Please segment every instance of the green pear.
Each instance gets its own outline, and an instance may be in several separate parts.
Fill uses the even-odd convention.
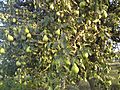
[[[74,10],[74,13],[77,15],[79,15],[79,10]]]
[[[83,28],[85,30],[87,30],[87,25],[85,24]]]
[[[27,28],[25,28],[25,33],[29,34],[27,33],[29,33],[29,29]]]
[[[74,63],[71,69],[71,71],[77,74],[79,71],[79,69],[77,65],[75,64],[77,63]]]
[[[88,25],[91,25],[91,21],[89,19],[87,22]]]
[[[21,66],[21,64],[18,60],[16,63],[16,66]]]
[[[14,18],[12,20],[12,22],[16,23],[14,22],[18,21]]]
[[[30,33],[28,33],[27,36],[27,38],[31,38],[32,37]]]
[[[44,35],[43,37],[43,41],[47,42],[48,40],[48,39],[47,35]]]
[[[60,35],[60,30],[59,28],[56,32],[55,30],[55,34]]]
[[[106,18],[107,17],[107,13],[104,9],[102,12],[104,18],[105,17]]]
[[[8,40],[9,41],[13,41],[14,40],[13,36],[9,35],[7,36]]]
[[[65,62],[65,64],[70,65],[70,63],[71,65],[70,60],[66,59]]]
[[[83,52],[83,56],[84,58],[88,58],[88,56],[89,56],[87,52]]]
[[[56,12],[56,15],[60,16],[60,12]]]
[[[26,49],[26,52],[31,52],[30,47],[29,45]]]
[[[0,49],[0,54],[1,54],[5,53],[5,49],[3,48]]]
[[[86,4],[85,0],[84,2],[83,0],[82,2],[80,2],[79,6],[81,7],[79,8],[84,8]]]
[[[92,22],[96,23],[100,21],[99,19],[96,19]]]
[[[105,82],[107,83],[106,84],[110,86],[112,83],[110,80]]]
[[[54,4],[52,2],[50,5],[50,9],[54,10],[52,9],[54,9]]]

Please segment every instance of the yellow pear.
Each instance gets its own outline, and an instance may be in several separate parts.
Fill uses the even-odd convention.
[[[70,63],[71,65],[70,60],[66,59],[65,62],[65,64],[70,65]]]
[[[1,48],[0,51],[1,54],[5,53],[5,49],[3,48]]]
[[[93,29],[96,30],[97,30],[97,25],[94,25]]]
[[[74,10],[74,13],[78,15],[79,15],[79,10]]]
[[[96,19],[92,22],[96,23],[100,21],[99,19]]]
[[[16,63],[16,66],[21,66],[21,64],[18,60]]]
[[[84,52],[83,55],[84,58],[88,58],[88,56],[89,56],[87,52]]]
[[[91,25],[91,21],[89,19],[87,22],[88,25]]]
[[[107,17],[107,13],[104,9],[102,12],[102,13],[105,18]]]
[[[8,41],[13,41],[14,40],[13,36],[9,35],[7,37]]]
[[[15,23],[17,20],[14,18],[11,20]]]
[[[43,37],[43,41],[47,42],[48,40],[48,39],[47,35],[44,35]]]
[[[29,34],[27,33],[29,33],[29,29],[27,28],[25,28],[25,33]]]
[[[87,25],[85,24],[83,28],[85,30],[87,30]]]
[[[52,2],[50,5],[50,9],[54,10],[52,9],[54,9],[54,4]]]
[[[29,45],[26,49],[26,52],[31,52],[30,47]]]
[[[86,3],[87,2],[83,1],[79,4],[80,8],[84,8],[86,4]]]
[[[58,30],[54,32],[58,35],[60,35],[60,29],[59,28]]]
[[[30,33],[28,33],[27,36],[27,38],[31,38],[32,37]]]
[[[77,65],[75,64],[77,63],[74,63],[71,69],[71,71],[77,74],[79,71],[79,69]]]
[[[56,15],[60,16],[60,12],[56,12]]]

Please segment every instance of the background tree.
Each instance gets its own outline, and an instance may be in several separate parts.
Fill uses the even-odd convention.
[[[112,83],[108,73],[109,73],[110,69],[109,65],[107,63],[112,61],[115,56],[112,46],[114,42],[119,42],[119,22],[120,18],[119,9],[120,2],[117,0],[112,1],[106,0],[33,0],[34,10],[31,10],[31,3],[29,3],[29,0],[26,0],[27,5],[23,3],[19,5],[20,8],[16,7],[16,2],[10,3],[10,7],[7,12],[0,14],[4,16],[3,20],[7,20],[8,26],[3,30],[5,43],[4,47],[0,47],[5,49],[4,60],[1,62],[9,62],[10,66],[6,67],[14,67],[13,72],[9,72],[12,74],[7,74],[3,72],[5,77],[3,79],[9,78],[13,78],[16,82],[35,89],[39,88],[53,90],[53,89],[58,90],[62,90],[67,89],[71,86],[74,86],[74,88],[80,88],[80,82],[82,81],[89,82],[91,90],[94,90],[104,88],[104,89],[109,88]],[[95,83],[98,85],[95,87]]]

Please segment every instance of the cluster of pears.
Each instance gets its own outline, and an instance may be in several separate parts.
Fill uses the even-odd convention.
[[[76,63],[73,63],[71,70],[72,72],[77,74],[79,72],[79,68]],[[89,54],[87,52],[83,52],[82,54],[84,59],[85,57],[85,59],[88,58]],[[68,65],[69,64],[71,63],[67,61]]]
[[[71,69],[71,72],[77,74],[79,71],[79,69],[76,63],[74,62]],[[70,60],[66,59],[65,60],[65,64],[67,65],[71,65],[71,64]]]
[[[25,31],[25,33],[28,35],[26,37],[30,39],[32,37],[28,28],[26,26]]]

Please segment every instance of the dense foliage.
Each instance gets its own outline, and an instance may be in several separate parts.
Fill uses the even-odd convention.
[[[34,0],[34,7],[38,10],[32,11],[28,10],[28,6],[20,9],[13,7],[15,3],[8,3],[10,7],[7,12],[0,14],[3,21],[8,23],[6,27],[2,32],[3,33],[4,45],[0,46],[1,59],[2,63],[0,67],[1,69],[0,73],[1,73],[3,81],[10,81],[8,82],[1,82],[0,88],[7,88],[3,85],[7,85],[9,89],[4,90],[14,90],[14,87],[18,87],[17,90],[23,90],[27,88],[31,88],[35,89],[40,88],[50,90],[62,90],[67,89],[72,86],[75,88],[80,88],[80,82],[83,81],[90,83],[91,90],[94,90],[95,86],[93,84],[93,80],[97,84],[97,88],[109,88],[112,83],[111,80],[112,78],[108,74],[111,69],[107,63],[112,61],[115,57],[119,57],[113,52],[113,48],[112,46],[114,42],[120,42],[120,38],[119,36],[120,32],[119,28],[120,14],[120,1],[116,0],[110,1],[112,0]]]

